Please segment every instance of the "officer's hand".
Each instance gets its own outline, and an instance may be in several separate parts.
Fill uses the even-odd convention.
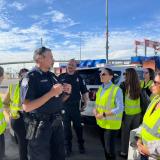
[[[50,91],[52,94],[52,96],[56,96],[55,97],[60,95],[60,93],[61,95],[63,91],[63,87],[62,84],[57,84],[53,85],[53,86]]]
[[[70,94],[71,94],[72,87],[71,84],[64,83],[63,86],[63,92]]]

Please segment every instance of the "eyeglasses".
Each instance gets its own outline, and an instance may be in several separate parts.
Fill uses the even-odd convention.
[[[159,86],[160,84],[160,82],[156,81],[153,81],[155,86]]]

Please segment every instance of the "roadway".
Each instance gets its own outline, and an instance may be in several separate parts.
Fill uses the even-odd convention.
[[[68,160],[105,160],[104,153],[103,154],[103,149],[99,140],[98,136],[94,127],[85,126],[84,129],[84,135],[85,141],[86,153],[84,154],[79,154],[78,147],[76,140],[76,138],[74,134],[73,141],[73,152],[70,158],[65,159]],[[14,141],[10,136],[8,132],[6,134],[6,153],[7,157],[6,160],[19,160],[18,157],[18,152],[17,145]],[[117,150],[117,154],[119,150],[119,140],[117,140],[118,147]],[[121,158],[117,156],[117,160],[125,160]]]

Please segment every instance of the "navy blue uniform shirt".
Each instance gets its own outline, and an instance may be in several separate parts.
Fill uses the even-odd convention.
[[[89,91],[87,89],[85,83],[85,82],[80,76],[78,73],[72,74],[74,75],[69,75],[68,73],[64,73],[59,76],[59,81],[62,83],[66,83],[71,84],[72,88],[71,94],[67,101],[66,100],[66,104],[68,102],[76,102],[80,100],[81,98],[81,94],[83,94]]]
[[[26,99],[31,101],[41,97],[42,96],[47,93],[51,89],[53,85],[59,83],[57,78],[54,73],[50,72],[51,71],[45,72],[42,71],[38,68],[36,67],[32,69],[22,81],[21,86],[21,96],[22,104],[25,99]],[[57,113],[62,109],[62,97],[60,96],[58,97],[52,97],[50,100],[40,107],[32,111],[32,113],[44,113],[48,114]]]

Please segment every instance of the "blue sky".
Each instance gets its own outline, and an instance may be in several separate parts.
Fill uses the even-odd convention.
[[[40,47],[40,39],[43,38],[43,44],[52,49],[55,59],[67,59],[74,58],[79,59],[80,47],[80,36],[81,38],[81,47],[82,59],[86,59],[105,58],[105,0],[30,0],[26,1],[22,0],[0,0],[0,55],[1,57],[0,62],[32,60],[33,51],[38,47]],[[144,38],[154,40],[160,41],[160,0],[109,0],[109,59],[125,59],[134,55],[134,40],[144,40]],[[144,52],[141,46],[139,50],[139,55],[143,55]],[[149,55],[153,54],[153,50],[149,48]]]

